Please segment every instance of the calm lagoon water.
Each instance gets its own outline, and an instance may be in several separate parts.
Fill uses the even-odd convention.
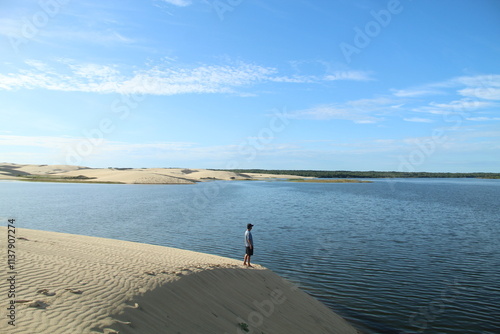
[[[500,180],[452,179],[394,179],[365,184],[330,184],[275,182],[227,182],[219,181],[194,185],[112,185],[0,182],[0,214],[6,223],[7,216],[17,218],[16,225],[22,227],[127,240],[187,249],[243,259],[243,233],[248,222],[255,224],[253,234],[256,246],[253,261],[269,268],[296,283],[367,333],[500,333]]]

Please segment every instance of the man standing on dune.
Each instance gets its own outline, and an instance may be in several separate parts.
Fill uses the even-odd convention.
[[[244,258],[244,265],[246,265],[249,267],[253,267],[250,263],[251,256],[253,255],[253,240],[251,232],[252,228],[255,225],[249,224],[247,224],[247,229],[245,232],[245,242],[246,252]]]

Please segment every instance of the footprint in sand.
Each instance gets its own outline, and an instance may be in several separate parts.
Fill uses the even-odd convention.
[[[70,292],[74,294],[82,294],[83,292],[82,290],[70,288],[66,288],[65,290]]]
[[[38,295],[39,294],[42,294],[46,296],[53,296],[57,293],[53,292],[51,292],[47,289],[41,289],[37,290]]]
[[[28,307],[41,309],[45,309],[45,308],[50,305],[48,304],[43,301],[35,301],[29,304],[28,303]]]

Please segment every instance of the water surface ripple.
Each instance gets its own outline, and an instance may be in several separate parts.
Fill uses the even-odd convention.
[[[500,180],[446,179],[397,179],[393,180],[377,180],[369,184],[318,184],[275,182],[212,182],[192,186],[178,185],[107,185],[0,182],[0,212],[3,217],[15,217],[20,227],[113,238],[182,248],[236,258],[243,256],[243,232],[248,221],[256,225],[253,232],[256,245],[254,260],[296,283],[367,333],[500,333]]]

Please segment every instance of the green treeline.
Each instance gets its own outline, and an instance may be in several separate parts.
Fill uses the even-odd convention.
[[[292,175],[308,177],[323,178],[477,178],[500,179],[500,173],[482,173],[478,172],[472,173],[457,173],[411,172],[404,172],[388,171],[384,172],[378,171],[330,171],[308,170],[275,170],[253,169],[233,169],[231,170],[223,170],[241,174],[250,173],[275,174],[278,175]],[[220,169],[211,169],[214,170],[222,170]]]

